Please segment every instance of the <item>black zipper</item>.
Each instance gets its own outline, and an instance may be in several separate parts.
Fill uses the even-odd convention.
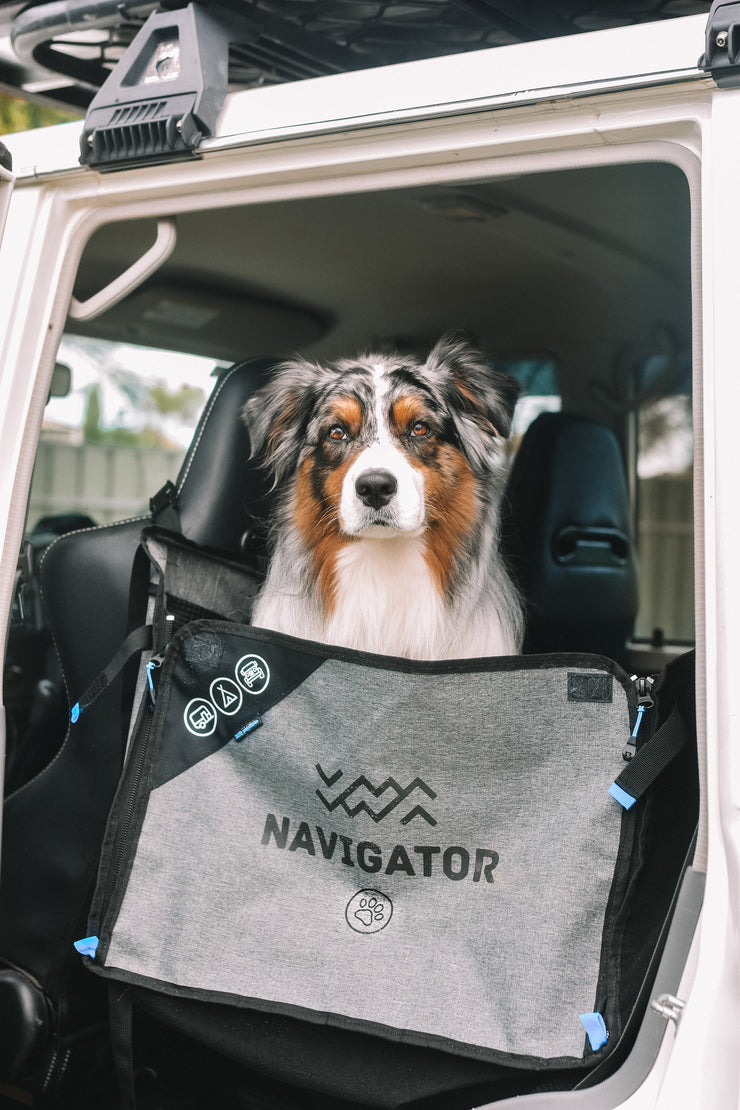
[[[655,682],[654,678],[650,676],[642,676],[632,675],[631,680],[636,699],[636,720],[622,753],[625,762],[631,761],[637,750],[638,735],[641,730],[645,713],[654,706],[655,702],[652,693]]]
[[[111,864],[107,871],[99,905],[99,923],[101,927],[108,914],[111,899],[120,878],[136,807],[136,803],[147,757],[156,704],[157,693],[154,675],[161,668],[167,647],[163,651],[152,657],[146,665],[147,683],[145,717],[137,732],[135,758],[127,783],[125,797],[125,805],[120,807],[123,812],[116,835],[115,844]]]

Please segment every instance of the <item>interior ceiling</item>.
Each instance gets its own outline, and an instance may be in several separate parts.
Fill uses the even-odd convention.
[[[424,347],[449,328],[465,328],[492,355],[548,352],[565,357],[572,348],[639,342],[656,325],[668,325],[683,344],[689,344],[690,320],[688,191],[682,174],[671,165],[644,164],[536,175],[499,182],[339,196],[192,213],[178,217],[178,244],[167,264],[140,290],[96,320],[69,328],[98,336],[201,353],[229,361],[255,354],[285,355],[298,351],[333,358],[371,347]],[[84,254],[74,294],[83,300],[117,275],[152,242],[153,221],[110,225],[95,233]]]

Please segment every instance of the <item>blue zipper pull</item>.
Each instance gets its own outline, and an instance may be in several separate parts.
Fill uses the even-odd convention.
[[[153,707],[156,703],[156,691],[154,681],[154,673],[162,664],[164,656],[161,653],[152,657],[146,665],[146,674],[150,698]]]
[[[637,716],[634,726],[625,746],[622,755],[625,762],[629,762],[636,753],[636,742],[645,711],[654,706],[654,700],[652,696],[652,690],[655,679],[649,676],[640,676],[634,675],[630,677],[635,687],[637,698]]]

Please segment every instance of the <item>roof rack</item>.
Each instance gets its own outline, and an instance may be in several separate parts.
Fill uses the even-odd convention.
[[[354,3],[346,0],[196,0],[202,8],[228,10],[240,27],[229,47],[229,86],[246,88],[471,51],[618,26],[676,18],[684,14],[708,12],[712,0],[647,0],[625,7],[610,0],[533,0],[525,4],[504,0],[381,0],[371,3]],[[84,110],[152,11],[164,12],[183,7],[187,0],[32,0],[14,17],[10,35],[15,58],[9,58],[0,34],[0,82],[50,102]],[[3,12],[11,0],[0,0]]]
[[[80,162],[102,169],[136,165],[193,155],[203,137],[211,135],[226,95],[228,83],[228,44],[233,32],[228,21],[219,22],[213,9],[207,11],[192,2],[187,8],[171,12],[154,12],[148,19],[91,103],[82,132]]]

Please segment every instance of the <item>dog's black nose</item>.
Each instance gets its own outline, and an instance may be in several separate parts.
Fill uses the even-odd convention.
[[[383,469],[370,469],[360,474],[356,480],[355,487],[357,495],[364,504],[371,508],[378,509],[388,504],[391,499],[397,491],[397,480],[390,471]]]

